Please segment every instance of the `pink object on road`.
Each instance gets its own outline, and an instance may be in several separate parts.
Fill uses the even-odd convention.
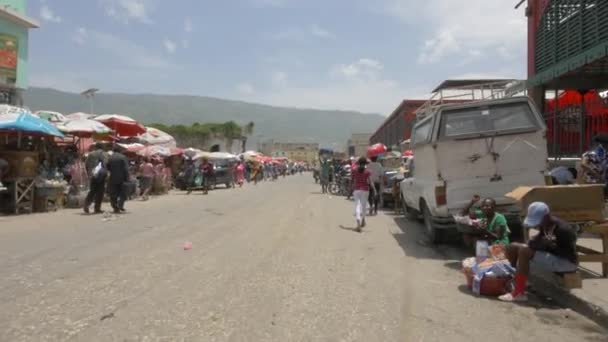
[[[185,242],[183,246],[184,250],[188,250],[192,249],[192,243],[190,242]]]

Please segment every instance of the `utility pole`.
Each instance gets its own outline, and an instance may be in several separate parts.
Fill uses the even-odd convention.
[[[91,88],[82,92],[81,95],[88,99],[90,103],[90,114],[93,115],[94,115],[94,98],[95,94],[100,90],[96,88]]]

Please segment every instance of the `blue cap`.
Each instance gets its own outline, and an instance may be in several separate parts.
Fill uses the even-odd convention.
[[[529,205],[527,215],[524,221],[524,227],[538,227],[541,223],[546,215],[550,214],[550,210],[547,204],[543,202],[534,202]]]

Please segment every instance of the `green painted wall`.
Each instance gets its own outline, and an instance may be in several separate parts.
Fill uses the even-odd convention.
[[[0,34],[8,34],[17,37],[18,43],[18,55],[19,59],[17,69],[17,81],[15,85],[18,88],[26,89],[28,85],[28,29],[6,20],[0,19]],[[0,0],[0,6],[9,5],[14,10],[25,13],[26,1],[24,0]]]
[[[25,14],[26,6],[26,0],[0,0],[0,5],[4,7],[4,6],[8,6],[7,5],[11,7],[11,9],[15,10],[23,14]]]

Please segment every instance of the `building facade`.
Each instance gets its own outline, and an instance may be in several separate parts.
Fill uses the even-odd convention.
[[[370,139],[373,134],[367,133],[353,133],[347,143],[348,149],[347,153],[349,157],[356,157],[365,156],[367,152],[367,149],[370,145]]]
[[[528,76],[527,85],[530,95],[546,120],[548,149],[550,156],[558,158],[563,157],[578,157],[589,148],[594,135],[608,132],[608,98],[604,92],[608,87],[608,1],[602,0],[528,0],[526,11],[528,22]]]
[[[293,161],[301,162],[305,162],[311,165],[315,164],[318,158],[319,147],[319,143],[285,143],[272,141],[270,142],[262,143],[260,150],[263,154],[274,157],[282,157],[287,158]]]
[[[34,20],[26,16],[26,0],[0,0],[0,103],[23,106],[23,93],[28,86],[28,61],[29,53],[28,49],[29,39],[29,29],[35,28],[39,27],[38,23]]]
[[[416,116],[415,111],[423,105],[427,100],[409,100],[405,99],[401,103],[393,112],[376,131],[370,138],[370,143],[373,144],[381,143],[390,148],[399,147],[401,143],[409,139],[412,127],[414,125]]]

